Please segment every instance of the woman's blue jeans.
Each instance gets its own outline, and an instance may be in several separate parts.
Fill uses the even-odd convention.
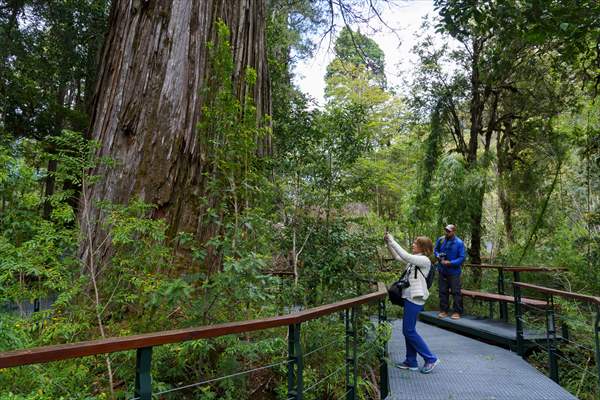
[[[405,363],[411,367],[417,367],[417,353],[425,360],[425,363],[433,363],[438,359],[430,350],[425,342],[416,330],[416,324],[419,313],[423,310],[424,306],[415,304],[406,299],[405,298],[404,307],[403,324],[402,326],[406,344],[406,358]]]

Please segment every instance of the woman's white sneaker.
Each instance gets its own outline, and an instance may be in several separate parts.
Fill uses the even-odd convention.
[[[420,368],[416,367],[412,367],[407,364],[405,363],[407,362],[401,362],[403,363],[399,363],[395,364],[396,367],[400,369],[407,370],[416,371]]]
[[[434,361],[436,362],[431,363],[427,363],[421,368],[420,372],[424,374],[428,374],[432,372],[434,368],[438,365],[439,361],[439,360]]]

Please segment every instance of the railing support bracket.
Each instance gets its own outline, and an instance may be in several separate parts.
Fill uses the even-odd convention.
[[[354,306],[351,310],[345,309],[345,344],[346,366],[346,400],[356,400],[357,396],[356,390],[357,382],[357,364],[358,360],[357,357],[357,310]]]
[[[301,342],[300,340],[301,336],[301,323],[291,324],[288,327],[288,392],[287,399],[302,400],[303,398],[303,358]]]
[[[522,320],[523,316],[521,300],[521,289],[519,285],[514,285],[515,311],[516,332],[517,352],[520,356],[525,357],[524,342],[524,338],[523,325]],[[515,277],[517,274],[515,271]]]
[[[151,366],[152,354],[152,347],[137,348],[136,361],[135,390],[134,396],[138,399],[143,400],[151,400],[152,394]]]
[[[596,364],[598,371],[598,389],[600,392],[600,306],[596,306],[595,327],[594,326],[595,336],[595,346],[596,360]]]
[[[549,365],[550,377],[554,382],[559,383],[559,375],[557,358],[556,337],[556,327],[553,296],[549,295],[549,300],[547,296],[547,302],[549,305],[546,309],[546,327],[547,347],[549,359]]]
[[[379,352],[380,372],[380,398],[384,399],[388,396],[389,392],[389,378],[388,374],[387,351],[387,341],[381,344],[381,347]],[[387,321],[386,306],[386,300],[384,299],[379,300],[378,315],[379,325],[381,325]]]

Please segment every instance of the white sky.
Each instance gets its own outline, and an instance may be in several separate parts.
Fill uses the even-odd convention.
[[[396,33],[392,32],[374,17],[371,22],[371,26],[379,32],[372,32],[367,29],[361,29],[361,32],[375,41],[385,53],[385,71],[389,86],[396,86],[401,85],[403,74],[407,74],[416,58],[410,52],[415,40],[414,35],[420,28],[424,16],[428,14],[434,16],[433,0],[408,0],[404,5],[384,9],[382,17],[388,26],[395,29]],[[324,105],[324,78],[327,66],[333,57],[333,44],[328,51],[329,40],[325,39],[313,58],[302,60],[296,65],[293,71],[295,75],[294,82],[301,90],[315,99],[319,105]]]

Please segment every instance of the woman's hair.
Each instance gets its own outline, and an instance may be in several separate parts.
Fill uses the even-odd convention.
[[[421,250],[423,255],[427,256],[432,262],[434,261],[433,252],[433,245],[432,240],[425,236],[420,236],[415,239],[415,242],[417,245]]]

